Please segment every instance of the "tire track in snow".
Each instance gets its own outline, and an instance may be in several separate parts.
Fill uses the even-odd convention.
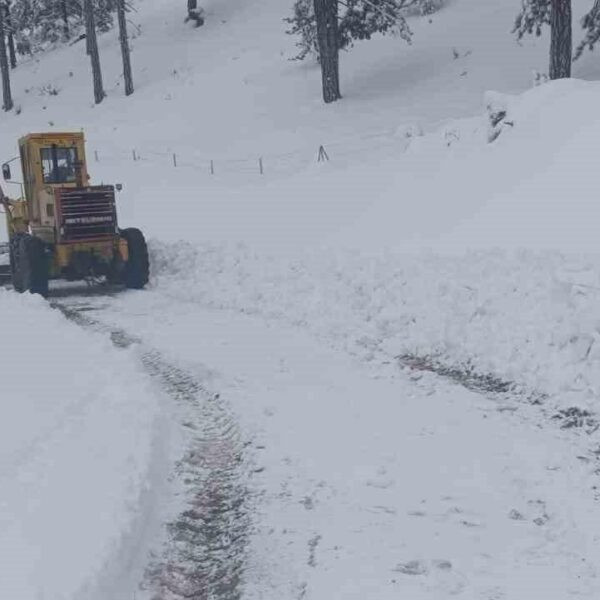
[[[480,373],[474,370],[471,365],[452,366],[429,356],[422,356],[411,354],[404,354],[394,358],[402,366],[412,371],[429,372],[442,378],[453,382],[469,390],[483,395],[493,400],[512,399],[534,406],[541,407],[541,411],[550,422],[558,422],[562,429],[580,428],[589,435],[593,434],[600,429],[598,417],[587,410],[574,406],[560,409],[556,408],[544,408],[548,400],[548,395],[542,392],[529,390],[515,382],[504,380],[491,373]]]
[[[531,390],[515,382],[502,379],[492,373],[479,373],[469,365],[449,365],[430,356],[411,354],[405,354],[394,357],[398,364],[412,372],[431,373],[440,378],[452,382],[501,404],[498,410],[508,410],[513,413],[525,406],[529,406],[537,410],[536,421],[540,417],[544,423],[557,425],[562,430],[566,430],[576,434],[581,431],[590,439],[585,452],[577,455],[578,460],[595,465],[593,471],[596,476],[600,476],[600,446],[598,442],[600,427],[600,415],[576,406],[561,408],[548,403],[549,395],[535,390]],[[593,486],[594,499],[600,500],[600,492],[597,486]]]
[[[188,450],[176,466],[176,477],[184,487],[185,507],[171,522],[166,524],[168,536],[162,551],[151,558],[142,586],[153,600],[239,600],[242,596],[245,564],[251,525],[250,496],[245,480],[245,465],[244,448],[236,422],[218,393],[211,392],[192,374],[167,361],[158,350],[145,348],[141,339],[121,329],[109,326],[89,316],[89,311],[102,308],[71,300],[67,301],[52,300],[51,305],[62,312],[69,320],[85,328],[109,334],[114,346],[124,348],[140,345],[142,365],[150,377],[158,382],[160,388],[178,403],[187,415],[184,425],[189,435]]]

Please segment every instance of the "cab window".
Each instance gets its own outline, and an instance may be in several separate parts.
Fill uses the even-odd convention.
[[[52,184],[71,183],[76,182],[76,173],[77,153],[76,148],[52,147],[41,149],[41,158],[43,177],[44,183]]]

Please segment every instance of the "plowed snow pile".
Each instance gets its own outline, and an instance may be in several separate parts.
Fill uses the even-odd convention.
[[[67,321],[39,297],[21,296],[0,289],[0,329],[2,337],[0,449],[0,598],[13,600],[52,599],[113,598],[111,588],[97,589],[98,576],[118,587],[130,575],[131,563],[120,563],[120,551],[130,560],[127,544],[134,543],[140,524],[140,504],[149,486],[149,474],[158,404],[127,351],[117,353],[107,339],[87,333]]]

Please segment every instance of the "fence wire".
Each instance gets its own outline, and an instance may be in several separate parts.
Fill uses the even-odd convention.
[[[257,154],[253,156],[237,157],[209,156],[190,149],[179,151],[175,149],[161,150],[147,146],[134,146],[129,149],[97,145],[90,156],[98,163],[125,162],[141,165],[147,165],[192,170],[207,176],[248,175],[275,175],[290,174],[303,170],[316,163],[338,162],[363,156],[365,160],[374,155],[380,157],[384,152],[386,156],[401,155],[410,145],[412,133],[405,133],[408,129],[382,131],[351,137],[285,152]]]

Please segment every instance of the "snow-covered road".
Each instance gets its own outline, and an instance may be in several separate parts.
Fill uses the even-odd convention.
[[[100,295],[59,294],[51,301],[86,327],[111,333],[116,345],[135,344],[146,369],[166,393],[187,406],[177,413],[187,443],[174,485],[179,494],[170,509],[168,536],[161,540],[146,581],[148,597],[159,590],[161,599],[178,598],[201,588],[213,599],[279,600],[283,598],[342,599],[437,599],[451,597],[486,600],[596,598],[600,595],[600,566],[596,551],[600,535],[597,498],[598,436],[548,420],[540,407],[506,396],[487,397],[470,391],[430,373],[412,372],[395,364],[367,364],[323,345],[303,330],[254,316],[208,309],[197,303],[175,300],[157,288],[151,291]]]

